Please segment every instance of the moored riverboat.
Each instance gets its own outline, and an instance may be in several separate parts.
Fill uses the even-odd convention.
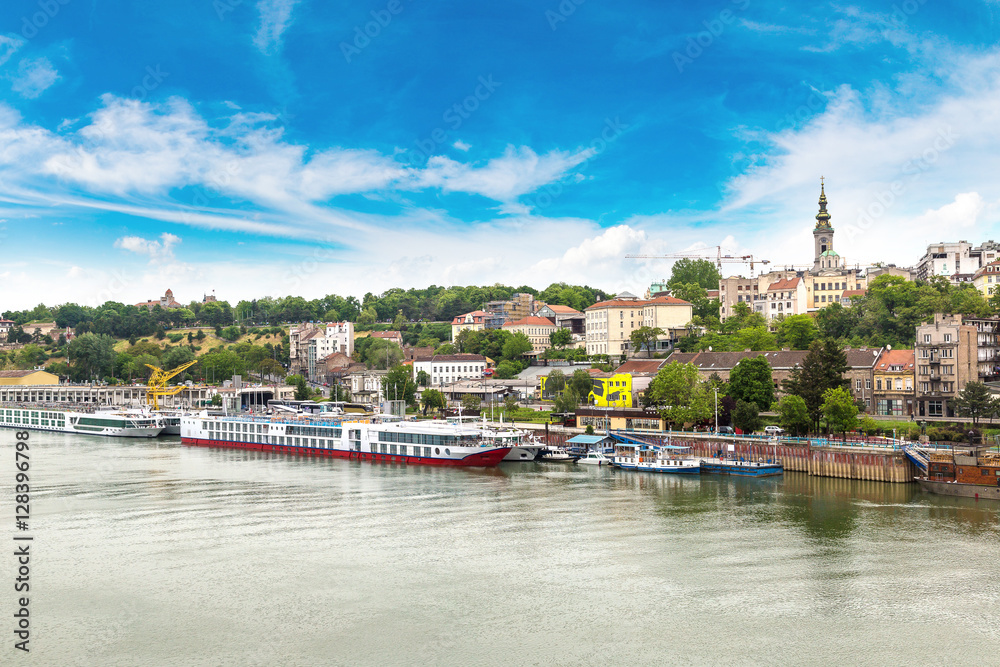
[[[698,474],[701,470],[701,461],[690,456],[690,448],[665,444],[658,445],[620,442],[615,444],[615,453],[613,457],[613,464],[620,469],[648,472],[679,474]]]
[[[247,416],[211,416],[204,412],[181,417],[181,439],[184,444],[202,446],[235,448],[310,456],[320,456],[378,462],[449,466],[468,466],[489,467],[496,466],[518,442],[511,436],[501,437],[478,427],[440,422],[376,421],[368,419]]]
[[[922,450],[911,446],[906,453],[911,461],[924,463],[924,475],[914,477],[922,489],[934,494],[1000,500],[1000,451],[973,447],[956,450]]]
[[[91,412],[27,406],[0,406],[0,427],[115,437],[154,437],[160,434],[163,428],[162,422],[154,416],[113,409]]]

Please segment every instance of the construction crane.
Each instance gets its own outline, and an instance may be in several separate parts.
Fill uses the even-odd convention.
[[[727,254],[723,255],[721,246],[715,246],[696,251],[676,253],[664,255],[626,255],[626,259],[701,259],[710,260],[712,257],[706,257],[703,251],[714,249],[717,251],[715,261],[717,267],[721,275],[723,263],[749,264],[752,278],[755,263],[765,265],[770,264],[770,260],[760,260],[751,255],[736,256]]]
[[[152,404],[154,410],[159,410],[158,398],[162,396],[171,396],[176,394],[183,390],[184,386],[167,387],[167,381],[197,363],[197,359],[177,367],[171,370],[167,371],[150,364],[145,365],[153,371],[147,383],[147,401]]]

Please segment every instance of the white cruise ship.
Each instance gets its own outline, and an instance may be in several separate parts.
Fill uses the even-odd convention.
[[[450,466],[495,467],[519,442],[518,436],[511,434],[490,434],[475,426],[428,421],[394,421],[378,422],[350,417],[338,418],[266,416],[211,416],[206,412],[181,416],[181,439],[184,444],[278,452],[301,455],[342,458],[381,462]]]
[[[0,427],[118,437],[155,437],[161,433],[163,426],[159,419],[151,415],[144,415],[112,410],[93,413],[35,407],[13,407],[1,406],[0,411]]]

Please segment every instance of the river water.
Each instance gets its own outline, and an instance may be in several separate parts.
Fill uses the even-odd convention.
[[[1000,664],[1000,504],[924,495],[914,486],[815,478],[797,472],[773,479],[686,478],[557,464],[505,464],[495,470],[456,470],[374,464],[182,446],[176,438],[142,442],[32,432],[31,656],[13,650],[13,558],[4,558],[2,664],[60,665],[467,665],[825,664],[904,665]],[[3,476],[13,478],[13,431],[0,432]],[[3,483],[3,506],[13,515],[11,485]]]

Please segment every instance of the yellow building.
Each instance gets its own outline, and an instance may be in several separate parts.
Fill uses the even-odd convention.
[[[633,404],[632,379],[630,374],[621,373],[606,377],[599,377],[593,378],[593,388],[588,395],[588,403],[593,406],[602,407],[632,408]]]
[[[973,285],[983,294],[984,298],[988,299],[997,294],[1000,287],[1000,259],[981,268],[974,274]]]
[[[873,392],[875,415],[907,417],[913,415],[915,392],[915,357],[913,349],[887,350],[882,351],[874,369],[874,385]]]
[[[58,385],[59,381],[58,376],[43,370],[12,370],[0,371],[0,385],[21,385],[25,386],[54,385]]]

